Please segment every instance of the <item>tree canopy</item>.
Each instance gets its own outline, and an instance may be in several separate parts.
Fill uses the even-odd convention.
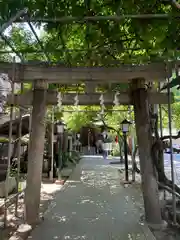
[[[6,22],[20,10],[24,8],[28,8],[29,17],[40,20],[33,22],[33,26],[40,29],[40,34],[39,38],[42,44],[40,45],[27,24],[22,23],[18,24],[14,24],[9,28],[6,38],[12,47],[18,52],[22,59],[30,61],[36,61],[40,60],[45,61],[49,58],[52,62],[56,62],[67,65],[80,65],[87,66],[100,65],[114,66],[129,63],[143,63],[151,61],[167,61],[178,57],[179,55],[180,26],[179,18],[180,14],[180,10],[170,1],[160,1],[152,0],[148,1],[134,0],[120,1],[98,0],[74,1],[70,0],[64,1],[53,0],[49,1],[45,0],[10,0],[0,2],[0,21],[1,25]],[[91,122],[96,114],[88,112],[86,114],[78,112],[73,114],[65,114],[70,128],[78,128],[80,124]],[[3,38],[0,42],[0,59],[8,61],[12,60],[11,48]],[[62,91],[83,91],[83,84],[69,86],[56,84],[48,86],[51,88],[58,88]],[[129,84],[114,84],[110,86],[106,83],[99,85],[99,91],[109,90],[123,90],[127,88]],[[129,15],[129,17],[123,17],[119,20],[101,20],[95,21],[82,19],[86,16],[110,16],[122,16]],[[113,127],[119,124],[119,114],[108,114],[105,119]],[[151,17],[140,16],[137,18],[132,16],[141,14],[155,14]],[[77,21],[70,21],[65,17],[79,17]],[[176,104],[174,112],[179,112],[178,104]],[[169,17],[165,17],[159,14],[168,14]],[[48,21],[43,21],[43,19],[51,19]],[[61,18],[60,22],[55,20]],[[26,86],[27,89],[32,86]],[[120,115],[123,116],[122,111]],[[165,120],[167,118],[165,113]],[[72,122],[76,123],[74,126]],[[44,53],[42,50],[43,45]],[[55,21],[49,21],[54,19]]]
[[[75,1],[69,0],[65,1],[51,0],[53,1],[39,0],[36,1],[32,0],[9,0],[0,2],[1,20],[1,24],[7,21],[20,10],[27,7],[30,16],[36,18],[42,18],[54,19],[70,16],[79,16],[79,22],[64,21],[59,22],[45,22],[43,26],[47,33],[41,40],[46,51],[48,51],[51,61],[60,62],[67,64],[86,65],[102,65],[118,64],[118,62],[125,63],[152,61],[156,61],[160,59],[172,58],[175,50],[179,47],[180,33],[180,29],[179,18],[175,18],[179,13],[180,10],[170,1],[160,1],[152,0],[148,1],[134,0],[121,1],[97,0]],[[135,18],[124,18],[118,21],[103,20],[95,21],[87,21],[83,20],[83,16],[132,15],[137,14],[169,14],[169,17]],[[42,54],[36,54],[40,49],[38,44],[31,46],[31,44],[21,46],[20,52],[34,52],[34,59],[42,58]],[[35,26],[42,26],[42,21],[37,21]]]

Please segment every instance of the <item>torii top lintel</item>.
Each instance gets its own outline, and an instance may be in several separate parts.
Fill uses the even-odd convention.
[[[148,81],[164,81],[167,77],[171,77],[172,73],[172,68],[164,63],[154,63],[143,65],[123,65],[119,67],[72,67],[68,67],[61,65],[50,64],[43,62],[33,63],[35,62],[23,63],[10,63],[0,62],[0,73],[6,73],[16,82],[32,82],[38,80],[45,80],[49,83],[77,83],[83,81],[89,81],[93,83],[104,82],[112,83],[119,82],[126,83],[130,80],[136,78],[143,78]]]

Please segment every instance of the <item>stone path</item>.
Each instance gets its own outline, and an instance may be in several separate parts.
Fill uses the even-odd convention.
[[[55,239],[68,240],[77,240],[81,239],[96,240],[142,240],[147,239],[151,240],[155,239],[147,226],[139,222],[140,216],[140,212],[136,204],[134,204],[128,189],[123,187],[120,183],[118,174],[117,167],[109,165],[108,163],[99,158],[86,157],[82,160],[73,173],[70,179],[65,186],[63,190],[57,193],[47,213],[46,213],[44,222],[33,231],[32,236],[28,239],[37,240],[51,240]]]

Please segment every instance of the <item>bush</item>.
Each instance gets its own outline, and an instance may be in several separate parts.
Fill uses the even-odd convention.
[[[70,154],[70,152],[66,152],[62,153],[63,164],[63,168],[68,166],[68,162],[75,164],[79,162],[80,160],[80,154],[78,152],[74,151],[73,150]]]

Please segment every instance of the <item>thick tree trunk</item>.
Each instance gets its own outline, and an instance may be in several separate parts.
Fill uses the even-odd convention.
[[[149,109],[147,92],[143,86],[143,85],[138,86],[134,85],[132,91],[132,97],[134,105],[135,120],[137,137],[139,149],[140,164],[142,180],[142,187],[144,202],[146,221],[150,224],[161,224],[162,222],[160,205],[158,193],[158,187],[156,179],[154,172],[154,168],[153,163],[151,157],[151,145],[152,147],[151,138],[151,133],[150,122]]]
[[[41,187],[42,172],[43,160],[44,147],[45,133],[45,125],[46,103],[46,98],[47,88],[45,83],[37,82],[34,89],[33,100],[32,123],[32,128],[30,138],[29,152],[28,159],[27,187],[25,194],[25,212],[26,222],[31,225],[36,224],[39,220],[40,193]]]

